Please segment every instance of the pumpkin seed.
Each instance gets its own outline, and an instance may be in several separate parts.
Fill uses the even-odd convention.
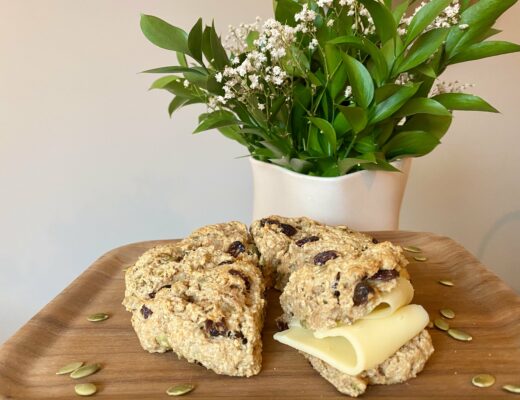
[[[82,362],[72,362],[60,368],[56,373],[56,375],[63,375],[68,374],[76,370],[82,366],[83,366],[84,363]]]
[[[473,385],[479,387],[483,387],[483,388],[492,386],[495,382],[495,377],[489,374],[480,374],[475,376],[474,376],[471,381]]]
[[[437,282],[440,283],[440,284],[445,286],[452,287],[454,286],[454,283],[452,281],[448,280],[441,280]]]
[[[404,250],[413,253],[421,253],[422,251],[421,249],[415,246],[407,246],[403,247]]]
[[[160,335],[155,338],[155,339],[158,344],[162,347],[169,349],[171,349],[171,346],[168,339],[166,335]]]
[[[89,376],[97,372],[101,368],[101,364],[90,364],[81,367],[77,369],[70,374],[70,377],[74,379],[78,379]]]
[[[98,322],[106,320],[109,318],[109,315],[105,313],[98,313],[90,315],[87,318],[88,321],[93,322]]]
[[[167,389],[166,393],[170,396],[181,396],[190,392],[195,388],[195,386],[191,384],[179,384],[177,385],[171,386],[171,387]]]
[[[455,318],[455,312],[451,309],[441,309],[440,312],[440,314],[444,317],[448,319],[452,319]]]
[[[448,332],[449,335],[453,338],[457,340],[464,341],[470,341],[473,339],[471,335],[463,331],[456,329],[449,329]]]
[[[92,383],[81,383],[83,384],[79,384],[75,385],[75,392],[80,396],[90,396],[96,393],[97,391],[97,386]]]
[[[511,393],[518,394],[520,394],[520,385],[507,384],[507,385],[502,386],[502,389]]]
[[[423,256],[415,256],[414,258],[415,260],[420,262],[424,262],[428,260],[428,258]]]
[[[434,321],[434,326],[443,331],[447,331],[450,329],[449,325],[444,319],[440,318],[436,318]]]

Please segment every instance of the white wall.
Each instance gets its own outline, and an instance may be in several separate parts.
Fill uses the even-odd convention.
[[[251,209],[251,178],[247,160],[239,157],[246,154],[244,149],[213,132],[191,136],[200,108],[182,110],[171,122],[167,115],[168,94],[146,91],[152,77],[136,73],[147,68],[175,63],[173,55],[149,44],[139,31],[139,13],[155,14],[187,29],[201,16],[208,22],[214,17],[219,27],[253,20],[256,15],[267,17],[271,12],[271,1],[201,0],[143,0],[128,2],[120,0],[17,0],[0,0],[1,15],[0,36],[0,339],[1,343],[99,256],[113,247],[134,241],[180,237],[200,225],[233,219],[249,222]],[[520,237],[519,133],[516,120],[518,116],[520,55],[513,55],[452,69],[450,77],[478,84],[474,92],[490,100],[503,114],[458,114],[455,124],[437,152],[415,162],[402,214],[402,229],[439,232],[460,241],[518,290],[520,286],[515,244]],[[520,42],[520,5],[499,23],[507,32],[502,37]]]

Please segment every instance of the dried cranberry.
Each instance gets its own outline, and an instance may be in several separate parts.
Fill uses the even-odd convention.
[[[247,291],[248,290],[250,289],[250,283],[249,279],[245,274],[240,271],[233,269],[231,269],[228,271],[231,275],[240,277],[244,282]]]
[[[357,284],[354,291],[353,300],[355,306],[358,306],[364,304],[368,301],[368,298],[369,294],[374,292],[373,288],[366,281],[362,281]]]
[[[301,239],[295,242],[297,246],[302,247],[306,244],[311,242],[315,242],[319,240],[319,237],[317,236],[310,236]]]
[[[217,265],[221,266],[220,265],[232,264],[235,262],[232,260],[226,260],[221,262]]]
[[[337,272],[335,279],[332,285],[332,289],[337,289],[341,275],[341,273],[339,272]]]
[[[314,264],[320,266],[324,265],[329,261],[338,257],[338,255],[335,251],[331,250],[327,250],[329,251],[325,251],[318,254],[314,257]]]
[[[151,292],[150,294],[149,292],[149,297],[150,299],[154,299],[156,295],[156,292]]]
[[[261,227],[263,227],[267,224],[276,225],[280,225],[280,222],[277,220],[269,218],[263,218],[265,219],[261,219],[260,224]]]
[[[215,323],[215,322],[209,319],[205,321],[205,329],[209,335],[213,337],[222,336],[226,336],[228,332],[226,324],[224,318],[221,319],[221,320]]]
[[[340,296],[340,292],[336,290],[337,291],[334,291],[333,295],[335,296],[333,297],[339,298]]]
[[[399,276],[399,272],[394,269],[388,270],[382,269],[380,270],[370,277],[371,280],[377,280],[385,282],[388,281],[392,280],[398,277]]]
[[[297,229],[291,225],[283,223],[281,223],[280,226],[282,233],[283,233],[287,236],[290,237],[294,236],[297,232]]]
[[[239,241],[232,242],[228,249],[227,252],[234,257],[238,257],[240,253],[245,252],[246,249],[243,243]]]
[[[242,340],[242,344],[245,345],[248,343],[248,339],[247,338],[243,338]]]
[[[144,318],[147,319],[153,314],[152,310],[147,307],[144,305],[143,305],[140,310],[141,313]]]
[[[379,242],[376,238],[372,238],[372,243],[374,244],[378,244]]]

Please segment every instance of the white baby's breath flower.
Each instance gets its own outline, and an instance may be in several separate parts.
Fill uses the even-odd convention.
[[[190,82],[188,80],[184,80],[183,85],[186,89],[187,88],[190,86]]]
[[[311,51],[313,51],[317,48],[318,44],[318,40],[315,38],[313,38],[309,44],[309,46],[308,46]]]
[[[469,25],[467,24],[461,24],[457,27],[459,27],[459,29],[463,30],[467,30],[469,27]]]
[[[329,19],[327,22],[327,27],[331,27],[333,26],[335,21],[333,20],[335,19]]]
[[[221,81],[222,83],[223,78],[223,74],[220,72],[218,72],[215,76],[216,81],[220,83]]]
[[[346,98],[349,98],[352,94],[352,86],[348,85],[345,90],[345,94],[344,92]]]
[[[261,111],[265,110],[265,104],[259,103],[258,104],[258,109]]]
[[[322,8],[327,7],[329,9],[333,2],[333,0],[318,0],[317,3],[318,6]]]

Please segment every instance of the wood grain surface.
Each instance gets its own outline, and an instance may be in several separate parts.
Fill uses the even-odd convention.
[[[204,368],[178,359],[172,353],[150,354],[142,350],[130,323],[130,317],[121,304],[124,288],[123,270],[141,254],[159,241],[133,244],[118,248],[104,255],[23,327],[0,348],[0,399],[73,399],[75,381],[68,377],[54,375],[60,367],[72,361],[97,362],[103,366],[97,374],[79,381],[96,383],[100,389],[94,398],[117,399],[166,399],[165,391],[170,385],[181,382],[192,382],[197,388],[185,398],[282,399],[320,399],[345,398],[315,372],[300,354],[272,339],[275,328],[274,320],[280,313],[277,291],[268,292],[269,305],[264,332],[263,371],[253,378],[238,378],[219,376]],[[395,232],[373,233],[379,240],[391,240],[397,244],[419,246],[428,258],[428,262],[415,262],[411,253],[406,254],[412,262],[409,269],[416,292],[414,303],[422,304],[434,319],[438,314],[438,310],[445,307],[453,308],[457,314],[451,325],[469,332],[474,338],[472,342],[458,342],[439,330],[430,330],[436,351],[419,377],[401,385],[369,387],[363,399],[512,399],[520,397],[502,391],[501,386],[508,383],[520,384],[520,297],[481,264],[462,247],[448,238],[425,233]],[[479,373],[492,373],[498,380],[493,387],[484,389],[473,387],[470,382],[472,376]],[[87,322],[86,315],[106,311],[112,318],[100,323]],[[456,286],[451,288],[438,284],[439,279],[452,279]]]

